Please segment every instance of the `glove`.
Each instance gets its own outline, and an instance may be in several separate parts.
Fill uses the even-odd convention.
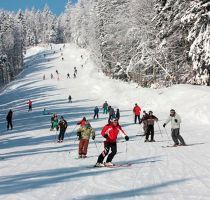
[[[173,120],[177,123],[179,121],[176,119]]]
[[[129,139],[129,137],[127,136],[125,136],[125,140],[128,141]]]
[[[164,122],[163,126],[165,129],[166,124]]]
[[[105,133],[104,138],[108,138],[108,134],[106,134]]]
[[[95,140],[95,136],[92,136],[92,140]]]

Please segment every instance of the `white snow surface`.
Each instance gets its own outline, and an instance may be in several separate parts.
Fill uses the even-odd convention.
[[[61,45],[53,45],[52,51],[49,46],[36,47],[29,49],[25,59],[25,69],[16,80],[11,83],[0,94],[0,199],[5,200],[107,200],[115,199],[158,200],[168,199],[173,200],[210,200],[210,139],[209,135],[210,125],[210,88],[203,86],[179,85],[163,89],[151,89],[137,88],[135,84],[130,84],[110,79],[98,71],[98,67],[91,61],[88,51],[77,47],[73,44],[66,44],[65,48]],[[113,163],[131,163],[132,166],[125,168],[91,168],[96,162],[99,154],[103,149],[103,139],[100,134],[101,129],[107,122],[108,116],[100,113],[100,119],[92,120],[94,106],[102,106],[105,100],[115,108],[119,108],[121,112],[120,123],[131,139],[127,142],[123,142],[125,138],[118,138],[118,153],[113,160]],[[146,111],[153,110],[154,114],[159,118],[159,122],[155,125],[155,143],[144,143],[144,138],[135,135],[143,132],[142,127],[133,123],[132,108],[136,102]],[[78,150],[78,142],[76,138],[75,125],[83,116],[87,116],[96,132],[96,146],[91,139],[88,151],[88,159],[76,159]],[[168,136],[162,125],[168,116],[171,108],[175,109],[182,119],[181,134],[189,146],[172,148],[161,148],[172,143],[170,135],[170,124],[166,128]],[[55,131],[50,131],[50,115],[41,115],[44,108],[51,112],[56,112],[59,116],[63,115],[68,122],[69,126],[63,143],[55,143]],[[11,132],[6,130],[6,115],[10,107],[14,112],[14,128]],[[26,103],[30,98],[33,102],[33,112],[28,112]],[[74,66],[79,70],[77,79],[72,78]],[[73,103],[68,103],[68,95],[72,95]],[[56,79],[56,68],[59,72],[60,80]],[[50,73],[54,73],[55,79],[50,79]],[[65,77],[69,71],[71,79]],[[60,59],[63,52],[64,62]],[[45,73],[46,80],[41,80]]]

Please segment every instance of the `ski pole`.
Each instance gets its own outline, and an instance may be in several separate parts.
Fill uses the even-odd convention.
[[[159,122],[157,120],[157,122],[161,136],[163,139],[163,136],[162,132],[160,128]]]
[[[94,143],[96,148],[98,152],[99,155],[100,153],[98,147],[95,140],[94,139]]]
[[[54,141],[54,143],[56,143],[57,137],[57,129],[56,131]]]
[[[69,140],[71,136],[77,127],[79,125],[76,125],[69,134],[67,133],[66,133],[69,138]]]
[[[126,149],[125,154],[126,152],[125,158],[127,164],[127,157],[128,149],[127,140],[126,142]]]

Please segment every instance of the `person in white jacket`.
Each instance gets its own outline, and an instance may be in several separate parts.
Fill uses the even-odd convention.
[[[176,146],[180,145],[185,146],[186,144],[184,140],[180,134],[180,126],[181,120],[180,116],[176,113],[174,109],[171,109],[170,111],[170,115],[166,121],[163,125],[164,129],[166,125],[170,122],[171,122],[171,135],[174,142],[174,146]]]

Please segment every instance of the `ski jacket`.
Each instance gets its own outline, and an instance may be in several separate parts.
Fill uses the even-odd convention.
[[[176,116],[169,116],[165,123],[165,124],[169,124],[167,123],[171,122],[171,128],[174,129],[180,128],[181,118],[176,112],[175,115]],[[175,122],[176,121],[178,122]]]
[[[106,141],[111,143],[115,143],[117,139],[119,133],[121,133],[124,138],[126,135],[126,134],[119,124],[116,126],[111,125],[113,124],[108,124],[105,126],[104,127],[101,132],[101,136],[102,134],[103,138],[106,133],[108,136],[106,139]]]
[[[30,106],[32,106],[32,101],[30,100],[27,104]]]
[[[66,120],[61,120],[63,121],[60,121],[58,125],[60,129],[60,131],[64,131],[65,132],[67,128],[68,125]]]
[[[103,108],[107,108],[108,107],[108,103],[104,103],[103,106]]]
[[[94,109],[94,113],[97,114],[99,113],[99,108],[98,107]]]
[[[150,125],[154,126],[154,122],[159,120],[158,119],[157,117],[153,115],[147,115],[149,114],[145,115],[142,119],[143,122],[146,121],[146,123],[148,126],[152,126]]]
[[[80,127],[77,131],[77,133],[81,133],[81,138],[79,139],[84,139],[89,140],[91,136],[93,137],[94,136],[95,138],[95,132],[93,128],[89,125],[84,125],[86,126]]]
[[[116,118],[119,119],[120,119],[120,112],[118,110],[116,113]]]
[[[139,114],[140,116],[141,110],[141,109],[138,105],[134,107],[133,110],[134,114],[138,116]]]

